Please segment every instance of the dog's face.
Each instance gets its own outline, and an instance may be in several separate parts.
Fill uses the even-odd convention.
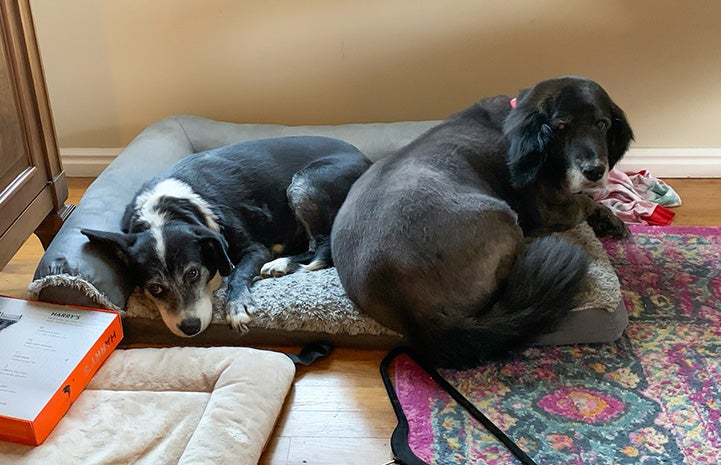
[[[634,136],[623,112],[597,83],[587,79],[572,77],[566,77],[541,82],[532,88],[520,93],[515,107],[506,119],[504,131],[510,141],[508,161],[513,187],[519,190],[539,180],[560,187],[570,193],[589,192],[606,184],[608,171],[621,159]]]
[[[133,276],[135,282],[157,306],[164,322],[175,335],[187,337],[197,335],[208,327],[212,318],[212,294],[222,283],[222,277],[229,274],[233,266],[227,252],[227,243],[221,235],[204,227],[179,223],[169,223],[160,228],[152,228],[128,234],[88,230],[81,231],[96,246],[123,265]]]

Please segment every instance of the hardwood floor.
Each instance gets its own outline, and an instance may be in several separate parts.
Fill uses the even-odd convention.
[[[378,367],[385,351],[346,349],[335,349],[330,356],[310,367],[298,367],[296,380],[266,451],[260,463],[264,465],[335,465],[341,463],[345,465],[381,465],[390,459],[389,438],[395,424],[395,418],[378,374]],[[684,202],[683,206],[676,208],[675,225],[721,225],[721,179],[669,179],[668,183],[677,190]],[[23,246],[13,259],[0,273],[0,294],[24,297],[24,289],[30,281],[42,253],[40,243],[33,235]],[[70,203],[76,203],[92,180],[85,178],[70,178]]]

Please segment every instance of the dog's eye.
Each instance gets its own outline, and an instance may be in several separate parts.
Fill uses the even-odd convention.
[[[188,270],[185,275],[185,279],[188,281],[194,281],[198,279],[200,275],[200,272],[198,268],[193,267]]]
[[[597,123],[598,128],[602,130],[606,130],[608,127],[608,122],[604,120],[599,120]]]
[[[158,296],[164,293],[164,289],[161,285],[157,284],[154,283],[147,286],[147,289],[150,294],[157,297]]]

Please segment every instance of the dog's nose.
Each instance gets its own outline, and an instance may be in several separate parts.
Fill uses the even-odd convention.
[[[200,330],[201,326],[201,322],[199,318],[194,317],[192,318],[188,318],[181,321],[178,326],[181,331],[188,336],[192,336],[197,334]]]
[[[584,168],[582,172],[585,177],[589,180],[593,182],[597,181],[602,178],[605,172],[605,167],[601,165],[597,165],[585,168]]]

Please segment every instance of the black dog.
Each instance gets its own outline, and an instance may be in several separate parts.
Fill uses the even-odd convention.
[[[623,112],[594,81],[568,77],[544,81],[513,99],[503,96],[486,99],[452,116],[393,155],[377,162],[353,186],[333,225],[332,244],[335,264],[347,294],[360,308],[381,323],[408,336],[413,344],[436,365],[465,367],[522,346],[540,334],[551,331],[574,305],[574,298],[588,269],[588,257],[582,249],[556,236],[539,237],[526,245],[526,237],[569,228],[588,218],[597,233],[625,236],[628,229],[607,208],[593,203],[587,192],[606,183],[608,170],[623,156],[633,136]]]
[[[246,142],[189,156],[143,186],[129,205],[122,220],[122,233],[82,230],[92,244],[101,248],[110,256],[120,260],[157,306],[165,323],[173,333],[182,336],[193,336],[206,329],[212,318],[212,294],[222,283],[221,276],[228,276],[226,319],[233,328],[245,332],[256,308],[250,293],[253,278],[262,270],[263,276],[280,276],[301,268],[309,271],[332,266],[329,238],[333,220],[354,181],[370,166],[370,161],[353,146],[338,140],[321,137],[287,137]],[[272,256],[281,253],[294,255],[268,263]]]

